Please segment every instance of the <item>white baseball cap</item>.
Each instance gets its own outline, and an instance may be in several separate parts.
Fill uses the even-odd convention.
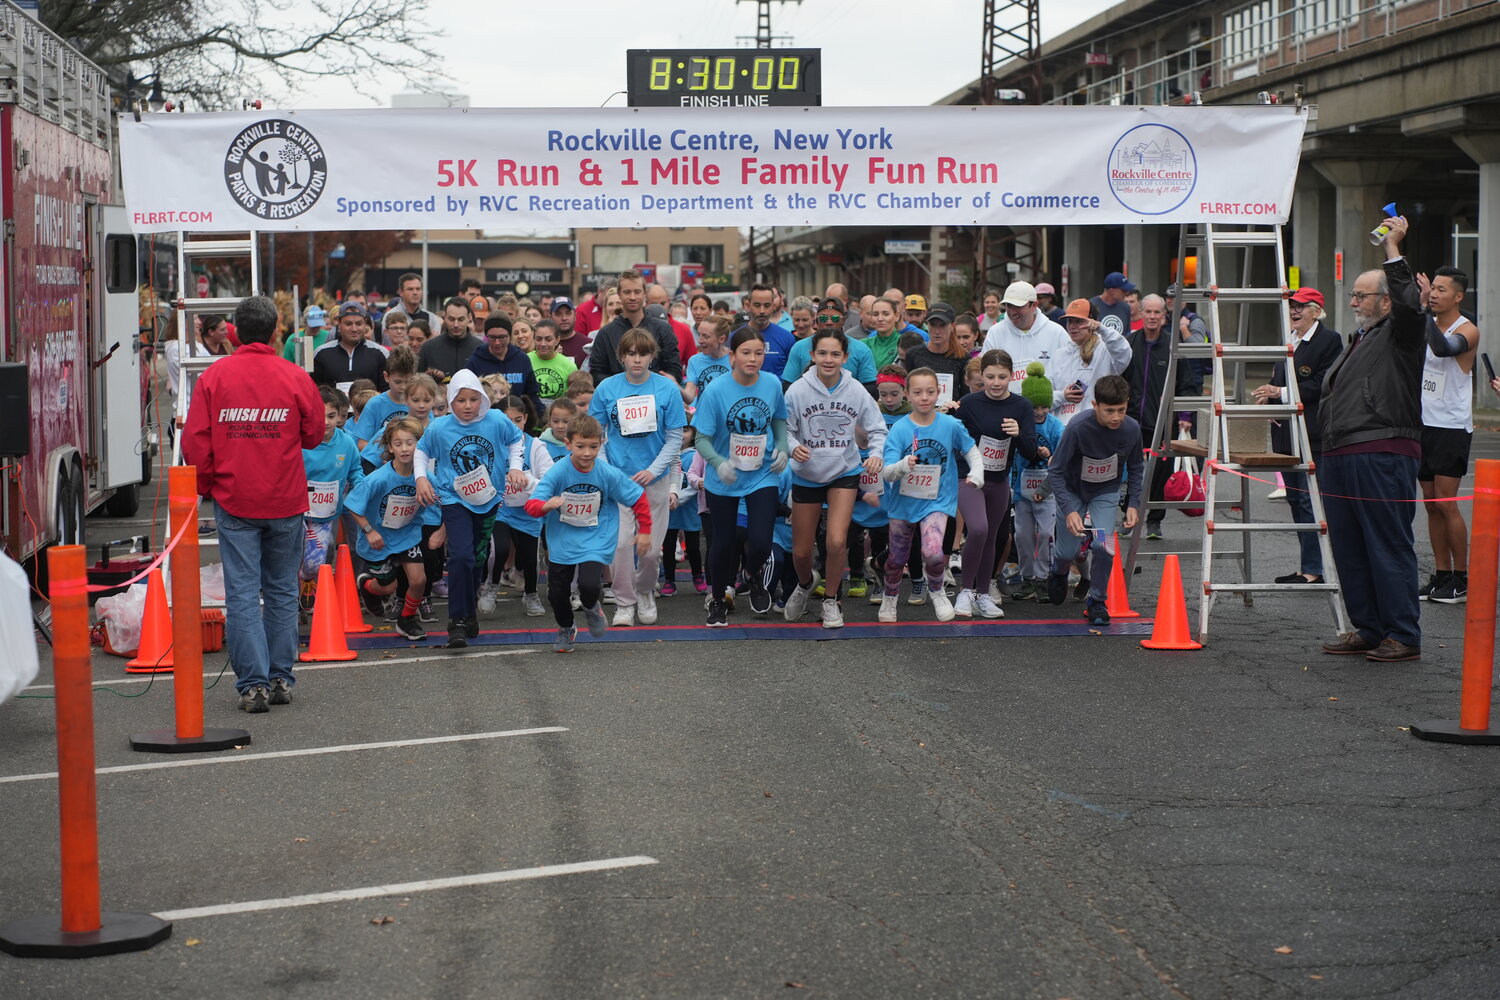
[[[1022,306],[1037,302],[1037,289],[1031,283],[1018,280],[1008,285],[1001,304],[1015,306]]]

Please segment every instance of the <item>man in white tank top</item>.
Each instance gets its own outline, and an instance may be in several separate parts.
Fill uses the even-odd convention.
[[[1423,274],[1417,280],[1431,313],[1427,331],[1428,342],[1422,377],[1422,459],[1418,475],[1427,513],[1429,536],[1435,559],[1435,573],[1418,595],[1423,600],[1449,604],[1464,603],[1467,595],[1467,528],[1457,504],[1447,499],[1458,495],[1459,482],[1467,472],[1472,430],[1472,377],[1478,341],[1478,328],[1459,311],[1467,286],[1467,275],[1455,267],[1439,267],[1430,283]]]

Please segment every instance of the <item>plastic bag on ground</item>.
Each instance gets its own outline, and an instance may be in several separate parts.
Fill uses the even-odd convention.
[[[146,600],[147,586],[145,582],[138,582],[120,594],[101,598],[95,604],[95,615],[105,623],[110,648],[122,654],[138,649]]]
[[[225,603],[225,589],[222,563],[210,563],[202,567],[200,574],[200,600],[205,603]]]
[[[5,652],[0,658],[0,703],[4,702],[36,679],[39,668],[31,610],[30,590],[24,569],[4,554],[0,554],[0,649]]]

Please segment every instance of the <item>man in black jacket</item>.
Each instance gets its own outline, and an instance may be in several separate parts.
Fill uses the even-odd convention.
[[[1297,386],[1297,397],[1303,406],[1312,463],[1322,463],[1322,446],[1318,414],[1324,376],[1342,351],[1342,340],[1338,333],[1322,324],[1324,297],[1315,288],[1303,287],[1292,293],[1288,303],[1292,332],[1297,339],[1292,360]],[[1297,532],[1300,551],[1300,570],[1275,579],[1277,583],[1321,583],[1323,570],[1320,547],[1315,532]],[[1281,474],[1294,523],[1313,523],[1314,519],[1305,472],[1287,471]],[[1286,402],[1287,367],[1285,361],[1276,363],[1270,382],[1253,390],[1252,395],[1258,403],[1282,404]],[[1282,454],[1297,454],[1292,437],[1292,420],[1272,421],[1271,442],[1273,451]]]
[[[1355,281],[1350,302],[1360,323],[1347,348],[1325,376],[1319,416],[1323,446],[1322,481],[1331,547],[1353,631],[1321,645],[1325,654],[1361,656],[1380,663],[1420,658],[1418,575],[1413,529],[1422,426],[1421,390],[1426,324],[1412,270],[1399,248],[1409,226],[1404,217],[1387,218],[1384,269],[1364,272]]]
[[[473,313],[471,302],[456,296],[445,301],[443,308],[443,329],[441,335],[434,331],[434,335],[422,345],[419,356],[419,368],[424,371],[435,370],[443,372],[446,380],[464,367],[476,349],[483,347],[485,342],[472,332]]]
[[[1128,335],[1132,350],[1132,360],[1124,373],[1130,388],[1130,401],[1127,414],[1135,418],[1141,426],[1143,444],[1149,448],[1153,440],[1165,383],[1171,346],[1166,324],[1166,302],[1154,293],[1141,299],[1142,329]],[[1183,359],[1177,363],[1174,395],[1184,396],[1201,394],[1201,379],[1190,360]],[[1149,485],[1149,499],[1161,501],[1166,482],[1171,472],[1171,461],[1159,460]],[[1147,539],[1160,539],[1165,510],[1155,507],[1147,514],[1146,535]],[[1194,425],[1191,412],[1177,414],[1176,429],[1192,433]]]
[[[361,378],[371,379],[380,391],[386,391],[385,365],[386,355],[382,350],[367,340],[370,324],[365,306],[357,302],[346,302],[338,309],[336,322],[337,338],[326,343],[314,354],[312,373],[313,380],[321,385],[334,386],[346,392],[351,383]]]
[[[651,363],[651,370],[667,376],[681,384],[683,373],[677,337],[667,321],[646,316],[645,280],[641,274],[632,269],[621,273],[616,286],[620,296],[622,313],[602,327],[594,337],[587,366],[596,386],[606,378],[624,371],[618,356],[618,345],[623,335],[631,329],[642,328],[651,333],[658,344],[658,353]]]

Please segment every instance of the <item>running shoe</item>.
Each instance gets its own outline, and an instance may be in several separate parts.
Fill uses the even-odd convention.
[[[1438,571],[1433,574],[1425,585],[1418,590],[1419,601],[1429,601],[1433,591],[1445,585],[1452,571]]]
[[[704,577],[700,574],[694,574],[692,578],[695,591],[700,594],[707,593],[708,589],[708,585]]]
[[[864,577],[850,577],[849,584],[846,592],[849,597],[854,598],[866,597],[868,592],[868,586]]]
[[[1091,627],[1102,627],[1110,624],[1110,618],[1104,602],[1093,599],[1089,599],[1087,607],[1088,623]]]
[[[1001,575],[1001,583],[1007,585],[1019,585],[1022,581],[1022,575],[1021,570],[1018,564],[1014,562],[1009,562],[1004,564]]]
[[[1148,522],[1145,537],[1148,540],[1161,540],[1163,537],[1160,522]]]
[[[1080,578],[1073,588],[1072,594],[1074,599],[1078,601],[1082,601],[1086,599],[1090,590],[1091,582],[1090,578],[1080,574]]]
[[[554,651],[558,653],[570,653],[574,651],[574,641],[576,637],[576,627],[559,628],[554,643]]]
[[[878,613],[878,621],[884,623],[895,623],[897,619],[898,597],[894,595],[882,595],[880,609]]]
[[[437,617],[431,606],[430,600],[424,598],[419,605],[418,617],[421,622],[426,623],[433,623],[437,621]]]
[[[1036,582],[1031,580],[1026,580],[1022,585],[1011,597],[1010,599],[1014,601],[1027,601],[1039,599],[1040,595]],[[991,596],[987,594],[986,597]]]
[[[630,627],[635,625],[636,619],[636,610],[635,606],[618,605],[613,617],[612,625],[616,627]]]
[[[1432,590],[1428,599],[1432,602],[1450,604],[1466,603],[1467,597],[1467,573],[1451,572],[1444,584]]]
[[[749,599],[751,610],[758,615],[768,614],[771,610],[772,602],[770,593],[759,579],[752,579],[749,583]]]
[[[592,638],[602,638],[607,632],[609,626],[601,604],[597,604],[583,610],[587,631]]]
[[[419,641],[427,638],[427,633],[422,628],[416,614],[399,616],[396,622],[396,631],[408,640]]]
[[[805,588],[799,583],[794,589],[786,601],[783,613],[786,621],[797,621],[804,613],[812,590]]]
[[[450,619],[448,624],[446,648],[453,649],[462,649],[467,647],[467,629],[462,619]]]
[[[500,581],[501,585],[513,590],[524,590],[524,575],[520,569],[514,567],[504,571],[501,575]]]
[[[1047,599],[1054,605],[1061,605],[1065,602],[1067,595],[1067,573],[1051,573],[1047,581]]]
[[[612,587],[607,585],[602,588],[602,603],[607,604],[616,604],[616,597]]]
[[[837,629],[845,626],[840,604],[836,599],[825,598],[822,603],[821,625],[825,629]]]
[[[973,590],[963,589],[959,593],[952,605],[954,615],[968,618],[973,616],[975,608],[975,594]]]
[[[478,612],[488,614],[494,611],[496,603],[496,589],[495,585],[486,581],[479,585],[476,602]]]
[[[933,590],[930,595],[933,609],[937,620],[943,622],[951,621],[955,616],[955,609],[947,594],[941,590]]]
[[[285,678],[278,677],[272,681],[267,701],[271,705],[281,705],[290,704],[292,700],[291,686]]]
[[[911,585],[910,594],[907,600],[907,604],[913,606],[920,606],[927,603],[927,584],[925,578],[919,578],[911,580]]]
[[[710,600],[707,615],[706,625],[710,628],[723,628],[728,626],[728,614],[724,602],[719,600]]]
[[[991,599],[988,594],[979,594],[975,600],[975,609],[978,615],[986,619],[998,619],[1004,617],[1004,613],[998,602]]]
[[[524,614],[529,617],[539,617],[545,615],[545,610],[538,594],[533,592],[523,594],[523,606]]]
[[[404,603],[404,599],[393,593],[385,598],[382,604],[382,616],[385,621],[394,623],[399,619],[401,609]]]
[[[675,595],[676,591],[676,587],[674,583],[670,581],[665,581],[660,588],[660,594],[664,597],[670,597]]]
[[[448,596],[448,583],[446,578],[439,580],[432,585],[431,592],[431,596],[435,598],[446,599]]]
[[[658,616],[655,595],[648,591],[640,595],[636,609],[636,615],[640,623],[644,625],[651,625],[656,623]]]
[[[1002,589],[999,580],[992,579],[989,584],[988,589],[988,593],[992,600],[999,601],[1002,599]]]
[[[570,606],[573,611],[578,611],[582,609],[582,602],[576,590],[570,594]]]
[[[813,588],[812,595],[820,599],[826,597],[826,587],[824,581],[819,580]]]
[[[269,712],[269,692],[268,688],[261,686],[252,688],[240,694],[238,706],[242,711],[254,714]]]
[[[357,588],[365,611],[374,617],[378,618],[383,617],[384,609],[383,599],[381,595],[373,594],[365,588],[365,582],[373,578],[369,573],[362,573],[357,576]]]

